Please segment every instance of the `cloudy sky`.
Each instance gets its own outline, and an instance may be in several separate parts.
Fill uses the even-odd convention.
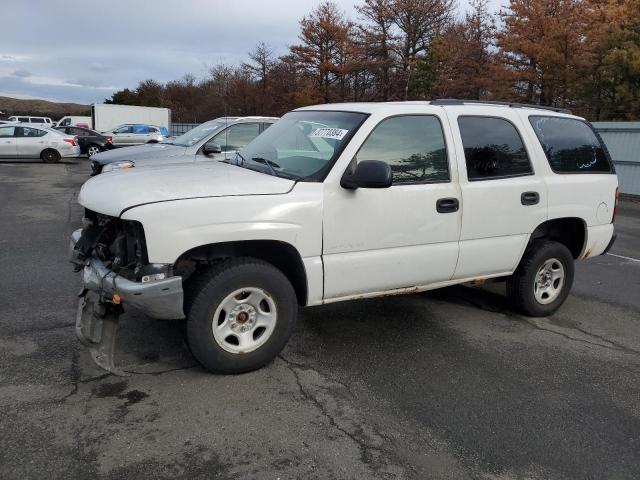
[[[83,103],[91,103],[109,98],[114,90],[135,87],[140,80],[151,78],[164,82],[182,77],[187,72],[202,78],[210,65],[222,62],[232,64],[241,62],[258,42],[263,41],[280,53],[297,41],[298,21],[321,0],[157,0],[112,0],[97,2],[85,0],[1,0],[3,21],[0,30],[0,95],[21,98],[36,98]],[[354,19],[356,0],[336,0],[343,10]],[[497,9],[502,0],[490,0],[493,9]],[[459,0],[461,12],[467,7],[467,0]]]

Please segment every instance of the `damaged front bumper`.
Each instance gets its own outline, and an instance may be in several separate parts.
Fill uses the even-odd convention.
[[[176,276],[145,283],[132,281],[125,278],[112,271],[97,257],[91,256],[86,262],[82,272],[84,288],[98,294],[101,300],[111,301],[117,295],[120,303],[124,308],[132,307],[141,311],[150,317],[158,319],[184,319],[183,302],[182,277]],[[72,233],[70,249],[73,256],[75,245],[80,238],[82,230],[78,230]]]
[[[141,310],[150,317],[161,319],[184,319],[182,281],[181,277],[177,276],[146,282],[136,282],[123,277],[108,268],[100,259],[93,255],[85,259],[75,248],[82,235],[82,230],[77,230],[72,234],[70,247],[72,263],[82,270],[83,280],[83,287],[80,297],[76,319],[76,334],[80,341],[88,347],[95,364],[116,375],[127,376],[125,372],[116,367],[114,361],[116,334],[120,315],[126,306]]]

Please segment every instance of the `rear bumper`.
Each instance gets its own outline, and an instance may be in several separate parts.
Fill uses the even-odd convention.
[[[144,283],[132,281],[122,277],[112,271],[97,257],[93,256],[87,260],[82,272],[83,288],[97,293],[101,299],[111,300],[115,294],[119,295],[123,308],[132,307],[141,311],[152,318],[163,319],[180,319],[185,318],[183,307],[183,301],[182,278],[178,276],[171,277],[161,280]],[[70,249],[73,255],[74,247],[81,235],[81,229],[72,233]]]
[[[611,247],[615,239],[614,227],[612,223],[603,225],[591,226],[587,228],[587,238],[585,244],[585,248],[581,256],[582,259],[590,258],[596,256],[605,254]]]
[[[602,253],[602,255],[608,253],[613,246],[617,238],[617,233],[616,235],[615,231],[609,243],[605,249]]]
[[[60,152],[62,157],[65,158],[73,158],[77,157],[81,154],[81,150],[79,146],[75,146],[77,147],[72,147],[72,149],[70,150],[64,150]]]

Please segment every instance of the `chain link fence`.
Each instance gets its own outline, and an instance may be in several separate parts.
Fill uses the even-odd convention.
[[[171,135],[175,137],[183,134],[199,125],[198,123],[173,123],[171,126]]]

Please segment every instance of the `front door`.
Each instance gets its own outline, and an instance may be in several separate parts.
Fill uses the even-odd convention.
[[[17,158],[17,151],[15,133],[16,127],[10,126],[0,126],[0,158]]]
[[[131,144],[132,130],[132,126],[123,126],[116,129],[112,131],[112,141],[113,145],[118,146],[126,146]]]
[[[461,220],[460,197],[455,159],[449,146],[451,142],[450,133],[440,109],[420,109],[428,114],[414,114],[390,117],[379,121],[357,152],[354,162],[365,160],[380,160],[389,163],[393,173],[393,186],[385,189],[365,189],[347,190],[332,182],[325,182],[323,226],[324,299],[329,300],[400,289],[412,289],[450,280],[456,267]]]
[[[517,112],[501,112],[500,116],[473,115],[468,108],[449,109],[450,122],[456,127],[455,143],[458,154],[462,200],[464,211],[460,241],[460,256],[454,278],[462,279],[509,273],[515,269],[525,247],[529,234],[547,218],[547,188],[540,175],[536,175],[530,159],[532,154],[527,150],[521,133],[523,126]]]

